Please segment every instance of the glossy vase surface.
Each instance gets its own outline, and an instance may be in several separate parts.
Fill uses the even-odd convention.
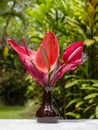
[[[50,91],[48,90],[44,90],[43,104],[41,106],[36,113],[36,116],[37,122],[42,123],[57,123],[58,121],[58,115],[52,104],[52,93],[50,89]]]

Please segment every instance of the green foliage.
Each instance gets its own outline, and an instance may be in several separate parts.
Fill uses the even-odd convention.
[[[88,78],[93,78],[98,79],[97,72],[98,74],[98,38],[97,40],[98,34],[98,14],[97,16],[98,12],[98,1],[96,0],[97,1],[90,0],[92,1],[84,1],[86,2],[82,5],[82,9],[78,10],[75,14],[73,18],[69,18],[69,25],[73,28],[69,30],[76,35],[77,33],[76,31],[78,30],[78,32],[83,38],[80,39],[83,39],[85,42],[85,46],[86,44],[85,50],[89,58],[88,59],[88,69],[89,73]],[[92,69],[93,67],[93,71]]]
[[[65,102],[64,102],[59,105],[58,106],[58,102],[63,102],[61,101],[62,99],[61,95],[62,93],[63,92],[57,89],[58,88],[54,89],[54,96],[56,102],[54,103],[59,112],[61,117],[63,116],[61,115],[65,116],[62,118],[76,118],[80,119],[89,118],[98,118],[97,114],[98,108],[97,110],[98,106],[98,86],[95,84],[98,84],[98,81],[96,80],[88,79],[84,79],[81,77],[80,77],[73,75],[67,75],[69,76],[65,76],[66,81],[65,86],[65,91],[63,96],[63,100],[65,100]],[[58,98],[59,98],[58,101],[55,95],[59,95]],[[64,86],[59,86],[62,87]],[[61,109],[64,108],[63,110]],[[61,96],[61,99],[60,98]]]
[[[59,108],[58,106],[58,110],[59,112],[61,117],[66,118],[77,118],[81,119],[86,118],[98,118],[97,116],[98,96],[98,44],[97,37],[98,33],[97,28],[98,23],[97,19],[97,15],[98,1],[94,1],[92,0],[90,1],[85,1],[85,3],[81,2],[83,1],[78,2],[83,4],[79,4],[78,7],[80,6],[80,8],[77,8],[77,6],[75,6],[75,10],[73,10],[74,14],[74,17],[68,17],[72,15],[70,15],[66,18],[68,18],[68,23],[70,26],[69,30],[71,35],[76,39],[77,37],[85,40],[85,52],[86,52],[88,56],[88,60],[84,66],[80,66],[77,70],[73,72],[71,76],[69,75],[65,76],[65,85],[62,84],[63,90],[65,90],[65,92],[61,97],[62,91],[59,90],[58,95],[60,96],[56,103],[55,103],[57,108],[57,103],[60,101],[61,103]],[[60,100],[65,100],[64,102],[63,102]],[[73,7],[74,4],[70,5]],[[57,91],[55,89],[56,93],[57,95]],[[73,3],[73,1],[70,2]]]
[[[26,78],[26,74],[27,75],[19,62],[18,57],[16,57],[16,56],[10,49],[6,48],[5,49],[3,53],[0,58],[4,58],[5,59],[0,61],[1,66],[0,77],[0,98],[4,104],[9,105],[22,105],[26,102],[27,98],[25,95],[27,89],[28,81]],[[10,55],[9,53],[10,51]]]
[[[4,0],[0,1],[0,53],[1,51],[0,56],[0,101],[5,104],[8,105],[25,105],[23,104],[27,101],[27,97],[25,95],[27,89],[27,85],[29,84],[25,77],[26,77],[27,74],[26,74],[24,69],[20,63],[20,62],[16,56],[16,55],[9,47],[6,43],[6,39],[10,37],[10,38],[15,39],[17,39],[19,42],[21,38],[22,38],[25,20],[24,19],[23,12],[18,9],[18,2],[14,0]]]

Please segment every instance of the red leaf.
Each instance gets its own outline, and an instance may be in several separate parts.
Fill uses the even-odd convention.
[[[59,48],[58,41],[54,33],[52,32],[48,32],[50,33],[47,33],[43,41],[42,42],[41,47],[38,49],[36,57],[36,65],[39,70],[45,73],[49,72],[53,70],[57,62],[59,54]]]

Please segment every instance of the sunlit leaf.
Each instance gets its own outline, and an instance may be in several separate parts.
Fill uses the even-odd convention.
[[[98,93],[92,93],[84,97],[85,100],[92,98],[94,98],[98,96]]]
[[[92,90],[98,91],[98,88],[96,88],[89,86],[90,87],[85,86],[87,87],[83,87],[80,89],[87,90],[94,91]],[[87,85],[87,84],[86,83],[86,85]]]
[[[51,7],[52,7],[53,1],[54,0],[47,0],[46,3],[46,8],[47,14],[49,12]]]
[[[98,87],[98,83],[94,83],[92,86]]]
[[[95,117],[95,113],[91,115],[90,114],[89,119],[95,119],[96,115]]]
[[[84,101],[80,101],[76,103],[75,108],[77,108],[81,106],[81,105],[85,103]]]
[[[95,40],[91,39],[86,39],[85,42],[86,45],[89,46],[93,44],[94,44]]]
[[[98,106],[97,104],[95,112],[97,120],[98,118]]]
[[[94,36],[93,38],[98,42],[98,36]]]
[[[46,9],[44,4],[42,4],[39,6],[39,10],[42,17],[45,17],[45,11]]]
[[[75,81],[72,81],[66,84],[65,87],[66,88],[68,88],[73,87],[73,86],[78,84],[78,80],[73,80]]]
[[[79,101],[81,101],[81,98],[76,98],[72,100],[67,104],[66,108],[70,107],[71,105]]]
[[[64,114],[67,116],[71,116],[78,119],[80,118],[80,114],[79,114],[72,112],[68,112]]]

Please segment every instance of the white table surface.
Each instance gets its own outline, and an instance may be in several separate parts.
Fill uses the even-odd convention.
[[[29,120],[25,119],[0,119],[0,130],[98,130],[98,121],[97,119],[89,120],[59,120],[59,122],[54,124],[47,124],[41,123],[37,123],[36,120],[28,119]]]

